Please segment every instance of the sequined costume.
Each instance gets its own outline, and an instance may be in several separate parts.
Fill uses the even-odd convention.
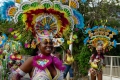
[[[32,78],[30,79],[32,80],[63,80],[63,72],[59,70],[56,68],[57,74],[53,79],[52,78],[48,69],[47,68],[44,70],[38,69],[40,68],[35,68],[33,74]]]

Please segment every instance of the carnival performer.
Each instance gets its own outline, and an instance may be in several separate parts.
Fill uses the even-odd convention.
[[[73,71],[72,67],[71,67],[74,61],[74,59],[72,55],[70,50],[68,49],[67,48],[66,53],[64,59],[64,64],[66,67],[65,71],[64,72],[64,80],[66,78],[68,71],[70,75],[70,80],[73,80]]]
[[[33,36],[29,36],[28,38],[30,38],[27,40],[35,39],[35,43],[32,43],[36,45],[33,48],[37,47],[39,51],[38,50],[38,55],[34,56],[31,57],[27,60],[13,73],[13,77],[12,80],[20,80],[20,78],[24,76],[27,73],[29,73],[31,78],[31,80],[63,80],[63,72],[65,68],[65,67],[60,59],[52,54],[54,45],[58,46],[60,43],[65,41],[61,38],[68,36],[69,32],[70,31],[74,28],[74,24],[73,11],[69,6],[65,5],[64,5],[59,1],[42,0],[41,2],[36,1],[30,2],[23,2],[18,9],[14,17],[15,24],[16,23],[20,21],[21,21],[25,24],[25,28],[22,29],[25,31],[29,31],[31,32]],[[55,41],[59,44],[56,45],[54,41]],[[29,8],[28,6],[29,4]],[[59,34],[59,38],[58,36]],[[58,38],[60,39],[57,39]]]
[[[52,39],[48,38],[50,37],[48,36],[45,37],[41,39],[43,39],[37,46],[39,50],[39,54],[37,56],[31,57],[26,60],[23,65],[19,66],[21,67],[17,69],[13,74],[14,74],[12,80],[20,80],[20,78],[24,76],[27,73],[29,73],[31,78],[31,80],[39,80],[37,79],[44,80],[63,80],[63,74],[62,70],[63,71],[65,67],[63,66],[61,61],[56,57],[51,55],[51,54],[53,50],[53,44]]]
[[[98,80],[102,80],[102,69],[105,65],[103,62],[104,58],[103,51],[103,47],[102,46],[98,46],[97,46],[95,51],[94,49],[94,54],[92,54],[91,58],[90,56],[90,61],[91,67],[89,71],[90,77],[91,75],[91,80],[96,80],[96,76],[98,79]]]

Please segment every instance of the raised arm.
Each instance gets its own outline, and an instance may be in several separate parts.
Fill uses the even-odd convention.
[[[30,73],[33,67],[32,65],[33,57],[31,57],[27,59],[14,73],[13,71],[12,80],[20,80],[26,73]]]
[[[64,58],[64,62],[67,62],[67,55],[65,54]]]
[[[93,62],[93,58],[94,54],[93,53],[90,57],[89,63]]]

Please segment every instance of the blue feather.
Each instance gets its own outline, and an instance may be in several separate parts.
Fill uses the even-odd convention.
[[[87,28],[85,31],[86,35],[90,30],[91,32],[91,28]]]
[[[11,1],[6,1],[8,2],[3,2],[3,5],[1,7],[1,18],[4,19],[9,20],[7,21],[11,20],[11,17],[8,15],[7,14],[8,9],[13,6],[15,6],[15,2]]]
[[[6,42],[8,38],[6,35],[7,34],[3,34],[1,35],[5,38],[2,40]]]
[[[98,29],[98,26],[95,26],[91,29],[93,30]]]
[[[106,28],[103,26],[99,26],[99,30],[101,28]]]
[[[109,30],[112,31],[112,28],[109,26],[108,26],[105,28]]]
[[[0,47],[2,47],[3,43],[3,41],[0,41]]]
[[[112,33],[113,32],[117,35],[118,34],[118,30],[114,29],[112,29]]]
[[[84,27],[84,19],[81,13],[74,9],[72,9],[73,11],[74,16],[77,18],[78,22],[78,24],[76,24],[76,27],[80,29],[83,29]]]
[[[89,40],[89,37],[86,37],[83,42],[84,42],[85,46],[86,45],[88,40]]]
[[[84,3],[88,0],[81,0],[82,3]]]
[[[113,46],[116,48],[117,44],[117,41],[115,39],[113,40],[114,44]]]
[[[2,37],[4,37],[4,39],[2,38],[1,42],[0,47],[4,46],[4,45],[8,38],[6,35],[7,34],[2,34]]]
[[[108,29],[112,32],[113,32],[117,35],[118,34],[118,30],[114,29],[111,27],[107,26],[107,30]]]

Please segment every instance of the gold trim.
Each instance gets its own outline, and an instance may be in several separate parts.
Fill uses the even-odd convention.
[[[46,67],[45,71],[47,74],[50,80],[52,80],[52,77],[48,69]]]
[[[53,80],[57,80],[60,74],[60,71],[56,68],[55,68],[57,72],[57,74],[53,79]]]
[[[50,80],[57,80],[60,74],[60,71],[56,68],[55,68],[57,72],[56,76],[52,79],[52,77],[48,69],[46,67],[45,71],[47,74]]]

